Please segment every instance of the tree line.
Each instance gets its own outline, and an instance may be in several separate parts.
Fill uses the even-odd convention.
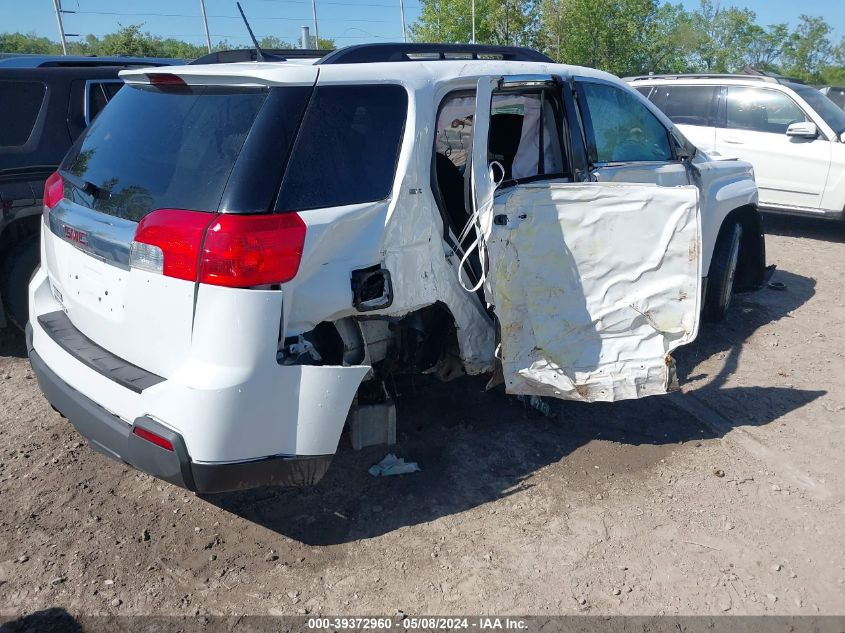
[[[192,60],[208,53],[206,45],[195,45],[185,41],[172,38],[164,38],[142,31],[143,24],[121,26],[116,32],[99,37],[90,34],[79,40],[67,40],[68,54],[75,55],[165,57]],[[61,43],[33,33],[0,33],[0,53],[62,54]],[[284,49],[299,48],[299,43],[294,43],[272,36],[260,38],[259,45],[264,49]],[[213,47],[213,51],[251,48],[253,45],[242,42],[236,44],[224,39],[217,42]],[[318,48],[325,49],[335,49],[334,40],[320,38]]]
[[[833,30],[826,18],[801,15],[794,29],[786,24],[759,25],[754,10],[720,6],[718,0],[701,0],[698,8],[690,12],[681,5],[659,0],[476,0],[476,42],[528,46],[544,52],[557,61],[602,69],[620,76],[654,73],[711,72],[737,72],[749,66],[816,84],[845,85],[845,37],[835,44],[831,39]],[[142,31],[142,25],[128,25],[100,38],[92,35],[68,42],[68,53],[82,55],[129,55],[193,59],[207,53],[207,47]],[[423,42],[470,42],[472,37],[471,0],[421,0],[421,16],[409,27],[413,40]],[[0,33],[0,52],[61,54],[60,43],[34,34]],[[259,44],[264,48],[297,48],[297,44],[274,37],[263,37]],[[216,51],[249,46],[221,40],[213,47]],[[334,40],[320,38],[319,49],[334,49]]]
[[[698,9],[689,12],[682,5],[658,0],[475,0],[477,43],[528,46],[542,51],[557,61],[602,69],[620,76],[654,73],[710,72],[719,73],[740,71],[747,67],[797,78],[808,83],[845,85],[845,37],[835,44],[831,39],[833,30],[826,18],[801,15],[794,29],[785,24],[759,25],[754,11],[732,7],[722,7],[717,0],[701,0]],[[416,41],[470,42],[472,37],[472,0],[421,0],[421,16],[410,28]]]

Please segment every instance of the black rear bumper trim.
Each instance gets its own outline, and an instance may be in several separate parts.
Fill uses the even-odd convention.
[[[130,425],[66,383],[51,370],[33,348],[31,328],[27,326],[27,344],[31,365],[43,393],[56,410],[66,417],[95,450],[158,478],[199,493],[219,493],[263,486],[300,486],[316,484],[323,476],[331,463],[332,456],[275,456],[243,462],[209,463],[191,461],[184,441],[180,434],[146,416],[138,418]],[[132,431],[136,427],[144,428],[170,441],[175,450],[169,451],[139,437]]]
[[[38,316],[38,323],[51,339],[75,358],[95,371],[135,393],[140,393],[147,388],[165,381],[163,377],[156,375],[122,359],[96,344],[78,330],[63,311],[57,311]]]

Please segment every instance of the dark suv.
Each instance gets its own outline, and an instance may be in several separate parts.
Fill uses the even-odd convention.
[[[0,59],[0,182],[0,314],[0,328],[10,322],[22,330],[27,320],[27,284],[39,261],[38,239],[44,182],[56,168],[72,144],[97,114],[123,85],[117,73],[126,68],[184,63],[167,59],[3,55]]]

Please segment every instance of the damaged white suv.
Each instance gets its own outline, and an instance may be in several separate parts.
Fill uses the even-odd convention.
[[[45,396],[100,451],[163,479],[202,493],[264,485],[310,483],[320,479],[335,452],[351,404],[362,383],[378,386],[390,373],[495,374],[510,393],[607,402],[667,392],[674,380],[672,350],[696,337],[700,317],[723,317],[733,289],[750,290],[762,283],[765,256],[752,171],[746,162],[711,161],[683,138],[663,114],[620,80],[600,71],[557,64],[528,49],[477,46],[389,44],[343,48],[311,64],[252,62],[123,71],[126,86],[101,113],[45,186],[40,268],[31,282],[28,350]]]

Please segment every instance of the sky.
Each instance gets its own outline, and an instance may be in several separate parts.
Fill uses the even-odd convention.
[[[62,0],[65,32],[83,36],[90,33],[100,36],[116,30],[122,25],[143,23],[142,30],[164,37],[171,37],[202,45],[205,39],[200,12],[200,0]],[[316,0],[320,36],[334,39],[338,45],[383,41],[402,41],[402,24],[400,14],[400,0]],[[824,17],[834,27],[833,42],[845,36],[845,0],[722,0],[721,5],[752,9],[761,25],[784,22],[794,25],[801,13]],[[288,41],[297,41],[301,25],[313,26],[311,0],[240,0],[257,37],[272,35]],[[53,9],[53,0],[0,0],[0,31],[32,32],[58,40],[58,30]],[[212,43],[224,38],[233,43],[248,43],[249,39],[235,6],[235,0],[205,0]],[[406,22],[410,24],[419,16],[421,0],[404,0]],[[680,0],[689,10],[698,7],[698,0]]]

